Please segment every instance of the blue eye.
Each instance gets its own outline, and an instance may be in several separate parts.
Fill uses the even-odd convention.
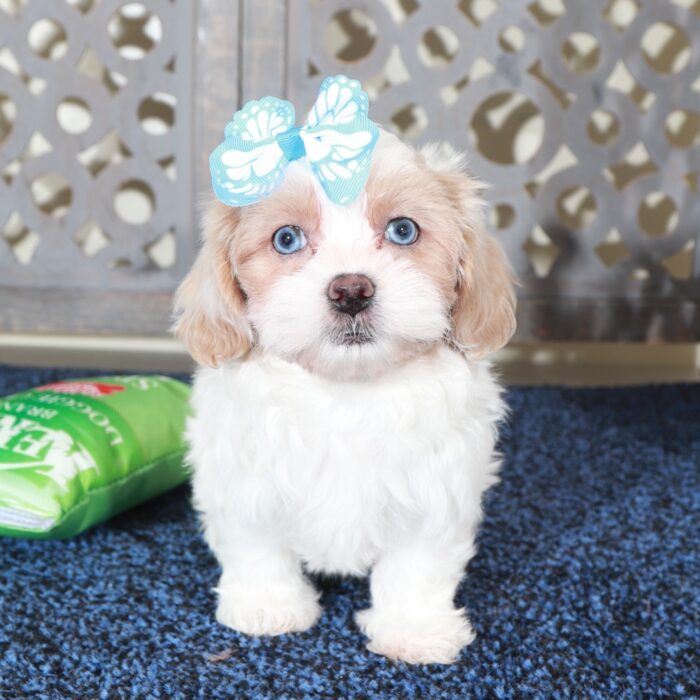
[[[385,238],[398,245],[409,245],[413,243],[418,239],[419,231],[419,227],[412,219],[405,217],[402,217],[391,220],[387,225],[385,231]]]
[[[283,255],[293,254],[306,246],[307,241],[303,231],[298,227],[291,225],[286,225],[276,230],[273,235],[272,240],[273,246],[277,252]]]

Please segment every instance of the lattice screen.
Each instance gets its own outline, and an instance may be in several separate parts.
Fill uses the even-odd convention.
[[[206,155],[218,142],[224,125],[240,102],[269,93],[289,97],[301,108],[311,104],[321,76],[343,71],[361,79],[372,97],[372,117],[416,143],[443,138],[468,151],[473,172],[489,183],[490,225],[504,245],[520,280],[519,338],[698,340],[700,327],[700,0],[211,0],[0,0],[0,328],[162,333],[167,326],[171,291],[190,263],[194,250],[194,193],[207,187]]]
[[[315,2],[292,1],[289,43],[291,70],[288,86],[293,99],[309,104],[321,76],[344,70],[361,79],[373,97],[372,116],[412,141],[423,142],[442,138],[469,152],[472,171],[491,185],[487,197],[492,206],[490,221],[523,284],[521,291],[520,337],[700,338],[700,246],[696,245],[700,227],[700,0],[510,0],[501,3],[490,0],[319,0]]]
[[[66,300],[58,324],[92,327],[90,321],[70,320],[72,306],[79,316],[88,312],[80,298],[110,294],[116,304],[118,291],[132,293],[116,320],[111,304],[102,310],[107,316],[95,326],[109,330],[111,323],[125,330],[163,328],[167,325],[167,304],[157,304],[162,319],[144,318],[144,310],[160,291],[163,299],[183,275],[192,257],[191,109],[192,3],[185,0],[145,0],[139,3],[117,0],[1,0],[0,5],[0,283],[3,288],[3,321],[11,327],[32,327],[32,323],[9,314],[27,312],[41,325],[42,305],[46,328],[54,326],[50,308],[56,294]]]

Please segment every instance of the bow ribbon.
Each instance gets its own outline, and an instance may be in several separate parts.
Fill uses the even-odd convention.
[[[295,112],[291,102],[272,97],[249,102],[235,114],[225,129],[225,140],[211,153],[210,162],[213,188],[217,198],[225,204],[238,207],[254,203],[269,195],[280,185],[287,167],[291,161],[305,158],[330,200],[342,205],[352,202],[365,184],[369,171],[371,155],[378,136],[378,128],[368,117],[368,98],[358,81],[340,75],[324,79],[315,103],[303,127],[294,127]]]

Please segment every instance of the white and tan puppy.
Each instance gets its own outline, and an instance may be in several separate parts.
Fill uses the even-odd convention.
[[[303,160],[291,163],[281,186],[269,197],[240,209],[213,202],[205,214],[203,248],[176,298],[176,333],[203,367],[194,375],[193,416],[188,425],[195,505],[201,514],[205,536],[221,565],[217,620],[248,635],[272,635],[308,629],[321,615],[318,596],[304,571],[371,576],[372,606],[355,617],[372,651],[409,662],[451,662],[474,635],[463,610],[455,608],[454,595],[474,548],[483,492],[495,481],[499,463],[494,447],[504,405],[485,356],[507,343],[514,329],[513,281],[500,245],[485,232],[478,185],[464,173],[462,159],[435,146],[416,151],[385,131],[380,133],[365,189],[349,207],[331,203]]]

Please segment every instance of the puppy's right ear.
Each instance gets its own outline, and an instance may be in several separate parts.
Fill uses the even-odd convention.
[[[191,270],[176,292],[174,306],[175,321],[172,329],[198,363],[215,367],[225,360],[240,357],[249,351],[252,341],[252,331],[246,317],[246,307],[244,295],[234,275],[231,257],[231,242],[240,219],[240,213],[238,209],[215,202],[208,206],[203,223],[203,244]]]

